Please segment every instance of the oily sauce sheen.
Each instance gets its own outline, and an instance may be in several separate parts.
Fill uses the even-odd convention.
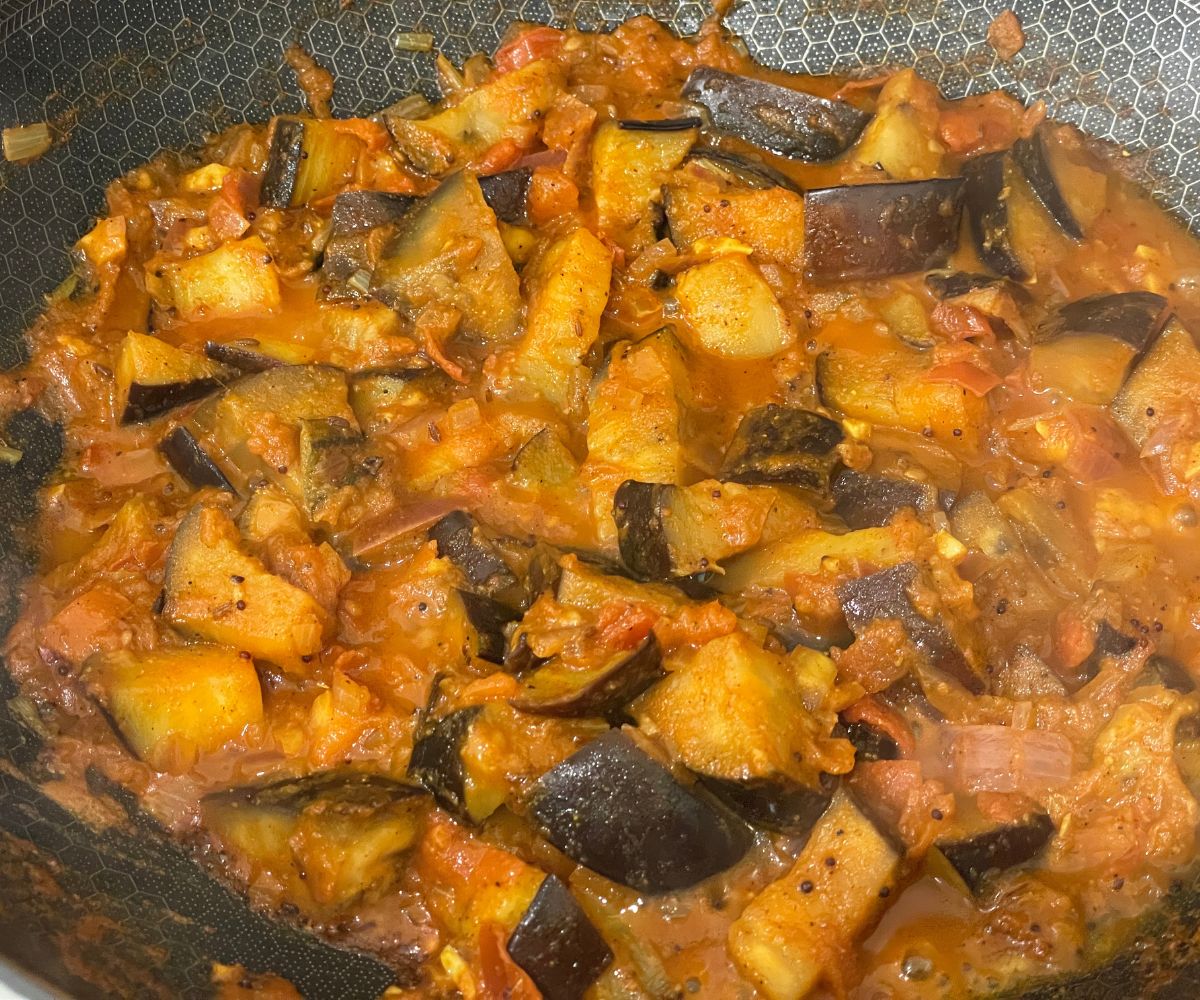
[[[162,156],[111,185],[106,216],[76,246],[76,269],[30,332],[31,361],[3,379],[5,406],[34,403],[66,427],[67,460],[41,494],[39,567],[4,649],[9,670],[47,732],[46,757],[69,789],[92,767],[136,793],[143,808],[265,912],[379,957],[425,997],[959,997],[1088,969],[1116,950],[1194,863],[1200,787],[1200,516],[1200,250],[1127,176],[1127,159],[997,92],[948,102],[910,70],[860,82],[772,73],[754,65],[712,24],[687,41],[640,17],[605,36],[519,25],[493,57],[444,68],[445,100],[433,108],[412,100],[361,120],[295,116],[227,130],[194,156]],[[231,996],[237,974],[219,966],[213,983]]]

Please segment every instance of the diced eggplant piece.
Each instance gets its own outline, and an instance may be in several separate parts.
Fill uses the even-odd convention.
[[[409,195],[372,191],[351,191],[340,193],[334,201],[331,217],[331,233],[323,251],[322,276],[329,282],[346,282],[360,272],[364,272],[362,282],[368,282],[385,242],[390,238],[394,226],[419,203],[419,198]]]
[[[386,122],[402,155],[421,172],[440,175],[484,158],[489,149],[506,141],[520,148],[528,148],[536,138],[542,120],[562,91],[562,69],[554,60],[538,59],[508,73],[493,74],[489,81],[473,90],[457,103],[424,118],[415,119],[387,116]]]
[[[452,814],[472,822],[481,822],[486,816],[478,806],[473,813],[471,806],[475,804],[469,801],[469,783],[461,753],[472,726],[483,710],[483,706],[475,705],[449,714],[428,728],[415,739],[408,769],[408,777],[428,790],[440,806]]]
[[[879,566],[895,565],[913,557],[912,545],[887,528],[868,528],[843,534],[835,534],[817,529],[805,530],[746,554],[731,563],[716,585],[722,593],[733,594],[748,588],[782,588],[789,574],[817,574],[827,562],[852,564],[858,562]]]
[[[795,271],[803,271],[803,196],[790,187],[772,184],[742,172],[737,174],[720,162],[710,159],[692,160],[683,170],[676,171],[663,189],[663,208],[668,236],[683,253],[702,241],[733,240],[752,249],[756,261],[777,264]]]
[[[510,626],[521,618],[520,614],[507,606],[488,597],[465,590],[459,590],[458,594],[463,603],[468,620],[477,637],[476,654],[479,658],[495,664],[505,664]]]
[[[237,490],[216,463],[187,428],[180,426],[171,431],[160,443],[159,449],[170,465],[182,478],[196,488],[210,487],[236,494]]]
[[[919,181],[857,185],[812,190],[805,193],[805,266],[808,279],[820,282],[872,279],[942,267],[958,244],[960,215],[964,187],[962,178],[939,178]]]
[[[1126,343],[1136,352],[1142,352],[1161,329],[1167,317],[1168,301],[1161,295],[1143,291],[1094,295],[1065,304],[1039,331],[1038,341],[1062,337],[1101,335]]]
[[[533,714],[560,716],[617,718],[624,707],[663,676],[661,650],[654,634],[650,633],[634,651],[622,651],[614,656],[605,664],[593,670],[569,669],[553,660],[537,668],[524,680],[520,694],[510,701],[514,708]]]
[[[545,1000],[581,1000],[588,988],[613,960],[613,952],[582,910],[565,884],[554,875],[548,875],[541,884],[533,900],[508,939],[507,950],[509,955],[530,977]]]
[[[1156,654],[1149,657],[1139,683],[1148,684],[1159,684],[1166,688],[1186,695],[1192,693],[1196,688],[1196,683],[1184,665],[1174,658],[1160,654]]]
[[[895,760],[901,758],[900,749],[894,738],[883,730],[863,720],[843,723],[846,737],[854,746],[857,761]]]
[[[764,190],[780,187],[798,194],[803,193],[799,185],[782,172],[762,161],[720,149],[706,148],[690,151],[685,162],[694,163],[715,174],[725,181],[751,188]]]
[[[843,160],[850,171],[869,172],[882,179],[913,180],[942,176],[947,173],[946,148],[942,140],[938,108],[941,97],[935,85],[923,79],[913,69],[904,69],[888,75],[875,100],[874,115]]]
[[[851,529],[886,526],[902,510],[911,509],[923,514],[934,513],[940,509],[937,489],[931,485],[914,480],[881,475],[843,468],[832,481],[831,492],[835,502],[835,511]]]
[[[388,889],[400,870],[395,860],[417,842],[426,801],[419,788],[386,777],[347,770],[336,770],[281,780],[264,785],[238,787],[205,796],[199,805],[205,829],[214,835],[221,847],[244,858],[255,872],[266,871],[288,888],[289,893],[320,908],[344,906],[368,892]]]
[[[528,192],[532,176],[532,168],[525,167],[479,178],[480,187],[484,198],[499,220],[514,225],[521,225],[526,221]]]
[[[173,346],[145,333],[129,332],[122,343],[115,370],[117,409],[122,424],[144,421],[176,407],[202,398],[221,388],[223,370],[209,359]]]
[[[307,592],[268,572],[260,560],[244,551],[237,528],[227,514],[217,508],[198,505],[183,519],[168,552],[164,578],[164,618],[185,634],[230,646],[299,674],[307,672],[305,663],[323,648],[327,630],[334,625],[326,611]]]
[[[1166,420],[1177,418],[1200,397],[1200,348],[1192,334],[1174,317],[1153,342],[1128,377],[1124,386],[1111,405],[1112,416],[1139,449],[1144,447],[1154,432]]]
[[[353,181],[359,157],[364,148],[363,143],[333,119],[311,119],[279,118],[274,121],[271,141],[261,189],[261,203],[269,207],[282,208],[298,206],[333,194]]]
[[[997,561],[1021,552],[1020,539],[1005,516],[988,496],[981,491],[970,493],[956,501],[950,512],[952,533],[963,543],[981,553],[990,560]]]
[[[944,300],[959,297],[973,291],[1002,283],[1003,279],[991,275],[968,272],[947,270],[943,271],[933,271],[926,275],[925,283],[938,299]]]
[[[837,446],[843,442],[844,435],[838,423],[820,414],[799,407],[770,404],[747,414],[741,421],[724,459],[721,475],[723,479],[744,484],[783,484],[799,486],[822,494],[828,489],[832,471],[838,461]]]
[[[1006,152],[996,152],[977,157],[969,162],[964,171],[965,204],[980,260],[997,274],[1022,282],[1030,276],[1014,245],[1011,231],[1009,205],[1012,193],[1007,177],[1008,159]]]
[[[1069,593],[1078,592],[1080,587],[1086,588],[1097,553],[1088,534],[1076,524],[1070,512],[1057,507],[1052,494],[1036,485],[1028,483],[1010,490],[997,498],[996,505],[1007,517],[1029,556],[1060,588]]]
[[[1123,386],[1131,363],[1149,344],[1165,322],[1168,302],[1161,296],[1146,292],[1128,292],[1108,295],[1091,296],[1065,305],[1041,327],[1030,353],[1030,382],[1036,388],[1049,387],[1059,389],[1078,402],[1097,405],[1109,404]]]
[[[147,285],[157,303],[173,310],[173,319],[184,322],[224,319],[251,319],[273,314],[279,309],[282,301],[278,276],[273,257],[260,237],[253,235],[240,240],[226,243],[209,252],[155,268],[147,277]]]
[[[389,223],[398,221],[419,203],[420,199],[413,195],[367,190],[358,190],[340,193],[334,200],[331,211],[331,229],[334,236],[362,232]]]
[[[1055,834],[1057,828],[1046,813],[1036,813],[1018,822],[992,828],[962,839],[938,841],[936,845],[973,893],[978,892],[988,875],[1020,865],[1037,857]]]
[[[495,546],[481,532],[475,520],[469,513],[459,510],[446,515],[429,529],[428,537],[437,543],[438,555],[451,561],[461,571],[472,586],[485,593],[493,594],[517,584],[516,577]]]
[[[740,971],[766,1000],[801,1000],[809,996],[830,968],[830,949],[850,948],[886,905],[884,898],[894,893],[902,855],[846,792],[837,792],[790,871],[758,893],[731,926],[728,941],[729,954]]]
[[[290,205],[296,185],[296,176],[303,152],[304,124],[301,120],[280,118],[275,122],[260,190],[260,199],[263,205],[270,207],[284,208]]]
[[[751,842],[750,831],[714,804],[677,782],[665,767],[642,750],[625,733],[611,729],[541,776],[528,799],[528,814],[552,843],[571,859],[619,883],[649,894],[685,889],[733,865],[744,855]]]
[[[524,488],[536,490],[545,489],[552,490],[570,483],[578,473],[579,463],[553,428],[545,427],[526,442],[519,450],[513,460],[512,479]]]
[[[210,358],[246,374],[259,373],[286,363],[283,359],[274,356],[260,349],[259,341],[252,339],[243,339],[225,343],[210,341],[205,343],[205,353]]]
[[[1067,201],[1052,166],[1043,135],[1040,131],[1025,139],[1018,139],[1012,150],[1013,160],[1023,174],[1033,194],[1063,231],[1073,239],[1080,240],[1084,237],[1083,229]]]
[[[704,106],[716,128],[733,134],[757,146],[790,158],[812,162],[829,161],[851,147],[871,116],[844,102],[824,99],[797,90],[706,66],[693,71],[684,86],[683,96]]]
[[[614,498],[613,510],[622,562],[634,576],[644,579],[673,580],[716,569],[720,561],[756,544],[775,502],[775,492],[708,480],[685,487],[628,480],[619,487]]]
[[[753,643],[743,632],[710,641],[676,667],[632,708],[640,727],[665,745],[673,758],[699,776],[704,784],[752,822],[788,824],[792,833],[802,833],[799,823],[816,821],[832,793],[819,767],[813,763],[821,727],[807,709],[791,668],[781,658]]]
[[[252,663],[227,646],[196,646],[140,652],[121,650],[91,658],[84,669],[87,682],[125,742],[137,756],[156,770],[177,773],[190,769],[199,754],[216,751],[228,741],[240,739],[247,727],[262,721],[263,709],[259,680]]]
[[[929,661],[933,667],[958,681],[972,694],[983,694],[986,688],[983,679],[973,666],[946,625],[926,619],[912,603],[908,590],[918,579],[920,570],[909,561],[867,576],[846,581],[838,587],[838,594],[847,623],[856,634],[873,621],[891,619],[899,621],[913,644]]]
[[[832,799],[832,791],[811,788],[799,783],[782,779],[754,779],[747,781],[738,781],[699,776],[699,783],[745,820],[755,826],[792,836],[803,836],[809,832],[828,808]]]
[[[652,208],[659,200],[662,186],[670,172],[680,165],[696,140],[699,125],[689,125],[683,129],[633,128],[609,120],[597,128],[592,145],[592,186],[600,229],[612,240],[629,252],[640,249],[654,242],[655,213]]]
[[[520,376],[561,410],[570,411],[578,408],[582,402],[591,373],[581,362],[598,337],[601,319],[608,301],[612,269],[612,251],[586,228],[580,228],[553,243],[532,268],[527,278],[527,304],[525,332],[516,349],[516,369]]]
[[[842,414],[879,425],[920,433],[954,452],[973,451],[978,447],[989,413],[988,401],[957,383],[927,380],[929,364],[922,353],[897,346],[896,350],[865,353],[850,348],[836,347],[818,356],[815,368],[816,389],[823,405]]]
[[[300,483],[306,508],[310,514],[316,516],[324,504],[341,488],[352,483],[361,471],[361,445],[365,439],[357,427],[344,417],[303,418],[299,421]]]
[[[676,296],[687,324],[700,348],[725,358],[742,359],[759,359],[771,357],[790,346],[795,341],[795,334],[773,291],[756,267],[742,254],[730,254],[690,267],[676,278]]]
[[[200,439],[211,440],[227,463],[226,472],[239,489],[255,478],[263,478],[285,490],[298,503],[307,504],[311,492],[323,488],[309,477],[319,471],[317,437],[347,438],[358,433],[357,422],[348,401],[348,388],[344,372],[330,367],[311,365],[281,365],[237,381],[223,396],[196,412],[187,425]],[[295,434],[294,442],[301,444],[300,460],[283,466],[268,461],[250,445],[251,430],[265,424],[286,428]],[[303,427],[306,421],[315,421],[309,427],[307,449]]]
[[[641,131],[658,132],[676,132],[698,130],[704,124],[699,116],[687,116],[678,118],[648,119],[620,119],[616,121],[617,127],[623,130],[637,132]]]
[[[511,335],[519,326],[521,307],[519,281],[498,229],[496,217],[484,199],[479,183],[473,175],[462,171],[442,183],[436,191],[403,217],[381,255],[371,280],[370,294],[391,306],[414,315],[431,302],[456,309],[462,314],[462,331],[490,342]]]
[[[1079,682],[1085,683],[1095,677],[1107,659],[1122,657],[1137,647],[1138,643],[1136,638],[1124,634],[1105,620],[1101,620],[1097,626],[1092,652],[1076,667]]]

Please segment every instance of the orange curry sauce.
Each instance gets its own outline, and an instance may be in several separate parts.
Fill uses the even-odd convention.
[[[640,17],[605,35],[522,26],[494,56],[445,73],[445,103],[340,122],[301,118],[290,164],[284,122],[231,128],[192,156],[165,155],[111,184],[107,215],[78,245],[79,271],[29,332],[32,360],[1,383],[6,404],[32,400],[66,428],[67,459],[41,494],[39,565],[4,649],[9,670],[46,730],[48,756],[69,790],[93,766],[138,793],[144,808],[247,893],[253,905],[382,958],[414,997],[954,997],[1083,969],[1103,956],[1193,861],[1200,786],[1192,679],[1200,675],[1200,350],[1200,246],[1126,177],[1123,158],[998,92],[949,102],[908,70],[861,82],[773,73],[755,65],[712,24],[687,41]],[[686,805],[723,818],[723,862],[676,862],[668,889],[556,839],[543,811],[546,777],[613,728]],[[972,176],[941,260],[841,279],[806,238],[815,189]],[[839,151],[809,159],[776,155],[706,121],[685,84],[700,66],[786,86],[871,116]],[[600,943],[581,949],[598,967],[573,986],[522,955],[515,933],[547,873],[561,881]],[[862,827],[763,823],[714,796],[719,783],[809,795]],[[771,404],[837,439],[797,458],[745,420]],[[393,214],[335,233],[330,215],[352,191],[389,192]],[[484,206],[476,178],[529,170],[520,208]],[[985,158],[998,169],[1002,229],[972,230]],[[414,766],[413,746],[451,716],[475,708],[429,770]],[[1062,203],[1048,207],[1014,147],[1039,154]],[[710,835],[674,820],[652,832],[683,855]],[[625,703],[578,692],[617,662]],[[224,485],[161,446],[171,435],[201,451]],[[1117,319],[1080,299],[1141,291]],[[626,660],[652,647],[654,671],[631,689]],[[886,597],[854,583],[912,566]],[[864,245],[889,240],[887,212],[852,235]],[[468,513],[465,557],[444,526],[459,511]],[[332,272],[335,239],[348,238],[350,272]],[[477,609],[507,609],[507,621],[480,626]],[[809,858],[824,835],[846,850]],[[647,808],[618,793],[614,810]]]

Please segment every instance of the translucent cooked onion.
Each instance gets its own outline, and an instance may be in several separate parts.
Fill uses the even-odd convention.
[[[949,752],[954,780],[963,791],[973,794],[980,792],[1019,792],[1031,794],[1062,785],[1071,777],[1073,754],[1070,742],[1061,734],[996,725],[957,725],[946,727],[944,735]]]
[[[3,156],[8,161],[21,163],[31,161],[44,154],[51,147],[51,137],[49,127],[45,121],[27,125],[4,128],[2,135]]]

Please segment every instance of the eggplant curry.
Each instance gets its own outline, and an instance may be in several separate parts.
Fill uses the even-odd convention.
[[[603,35],[519,25],[493,57],[438,63],[445,99],[409,98],[371,118],[328,118],[329,77],[295,57],[315,113],[231,128],[193,154],[162,156],[111,185],[107,213],[75,247],[76,268],[29,333],[31,360],[0,385],[7,410],[36,405],[66,428],[67,458],[41,496],[39,564],[3,653],[62,796],[96,770],[261,910],[390,965],[400,995],[467,998],[950,997],[1021,990],[1037,978],[1086,969],[1119,946],[1194,863],[1200,804],[1200,246],[1135,183],[1133,161],[997,91],[950,102],[910,70],[854,81],[766,72],[713,24],[684,41],[644,17]]]

